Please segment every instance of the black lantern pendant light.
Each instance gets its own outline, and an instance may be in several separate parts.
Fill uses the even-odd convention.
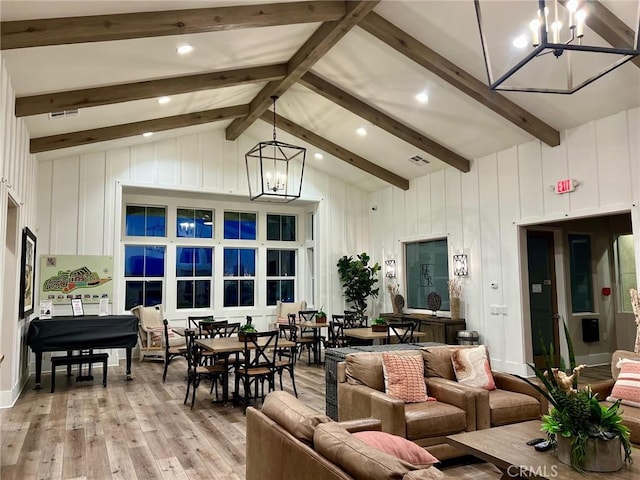
[[[281,142],[276,139],[276,109],[275,104],[278,97],[272,95],[273,105],[273,140],[260,142],[245,154],[250,199],[254,200],[287,203],[300,197],[306,152],[306,148]]]

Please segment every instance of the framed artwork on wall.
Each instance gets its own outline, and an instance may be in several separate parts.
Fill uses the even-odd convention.
[[[20,318],[24,318],[31,314],[34,310],[35,286],[35,270],[36,248],[36,238],[29,228],[24,227],[22,237],[22,252],[21,265],[20,288]]]

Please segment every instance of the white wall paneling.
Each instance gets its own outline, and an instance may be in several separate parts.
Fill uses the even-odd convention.
[[[24,340],[27,322],[19,317],[19,284],[22,230],[27,225],[38,237],[37,254],[40,247],[40,233],[35,222],[35,193],[37,189],[37,171],[34,166],[35,158],[29,152],[29,140],[27,128],[23,119],[17,119],[14,115],[15,97],[14,90],[5,68],[4,59],[0,53],[0,124],[0,237],[3,243],[0,252],[0,288],[3,293],[0,297],[0,336],[2,340],[0,353],[5,355],[0,372],[0,407],[7,407],[15,402],[28,377],[28,370],[25,366],[25,353]]]
[[[562,144],[554,148],[532,141],[473,161],[470,173],[460,173],[450,168],[411,181],[409,191],[394,190],[390,187],[370,194],[370,202],[378,204],[378,211],[370,211],[371,243],[376,260],[381,261],[399,251],[398,240],[403,236],[394,232],[404,229],[404,234],[416,239],[432,238],[440,233],[447,233],[451,251],[460,250],[469,255],[470,275],[463,280],[463,306],[468,328],[480,331],[482,341],[489,346],[493,366],[518,373],[526,372],[524,299],[521,260],[524,250],[518,227],[592,216],[632,211],[637,263],[640,257],[640,223],[637,204],[640,188],[640,109],[634,109],[576,127],[561,133]],[[556,180],[571,178],[581,183],[573,193],[559,195],[551,190]],[[602,308],[606,328],[610,328],[611,308]],[[505,306],[507,313],[495,315],[490,313],[492,305]],[[597,356],[612,346],[604,343],[593,348]],[[608,270],[602,264],[600,281],[604,282]],[[416,202],[417,209],[407,208],[407,202]],[[491,282],[497,282],[498,288],[491,288]]]

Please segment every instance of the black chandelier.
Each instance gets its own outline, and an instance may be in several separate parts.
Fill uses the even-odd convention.
[[[490,88],[495,90],[565,94],[571,94],[590,84],[640,54],[640,2],[626,2],[627,6],[634,6],[624,11],[628,26],[600,3],[583,0],[534,0],[515,2],[503,2],[491,0],[474,0],[486,71]],[[592,14],[597,21],[603,17],[618,22],[617,33],[627,33],[627,40],[611,39],[606,34],[589,29],[589,18]],[[633,39],[629,32],[635,31]]]
[[[278,97],[272,95],[273,105],[273,136],[271,141],[260,142],[245,154],[250,199],[255,200],[286,203],[301,197],[302,182],[306,153],[306,148],[281,142],[276,139],[276,111],[275,104]]]

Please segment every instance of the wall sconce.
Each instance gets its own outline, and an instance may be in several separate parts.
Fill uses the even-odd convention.
[[[468,271],[467,254],[457,254],[453,256],[453,264],[454,272],[453,272],[455,276],[468,276]]]
[[[395,259],[391,259],[389,260],[385,260],[385,276],[388,278],[395,278],[396,276],[396,261]]]

